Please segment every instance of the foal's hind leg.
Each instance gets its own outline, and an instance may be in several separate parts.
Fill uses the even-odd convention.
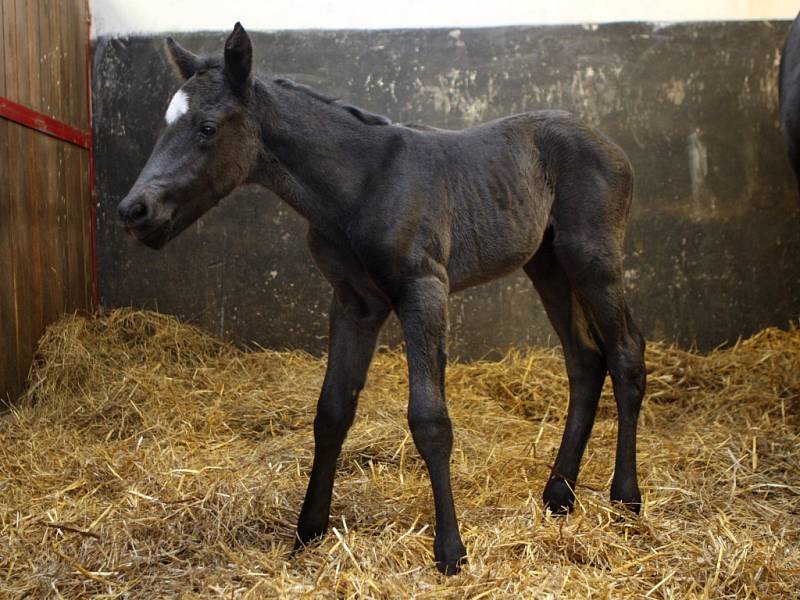
[[[593,239],[580,241],[567,236],[565,241],[554,245],[555,255],[567,274],[587,317],[611,376],[618,413],[618,432],[615,467],[611,490],[611,499],[622,503],[630,509],[638,513],[641,506],[641,496],[637,481],[636,462],[636,441],[638,417],[646,385],[646,372],[644,358],[644,339],[631,317],[623,296],[621,253],[612,241],[603,245],[602,232],[596,232]]]
[[[569,402],[567,419],[560,447],[543,495],[544,504],[555,513],[562,514],[572,509],[575,497],[574,492],[582,457],[594,423],[598,401],[606,373],[605,359],[592,339],[582,307],[573,293],[567,274],[556,259],[552,245],[552,236],[548,236],[539,251],[524,268],[540,296],[550,320],[562,344],[569,381]]]

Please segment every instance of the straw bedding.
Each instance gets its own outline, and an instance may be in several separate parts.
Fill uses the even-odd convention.
[[[170,317],[119,309],[100,319],[68,318],[51,327],[41,341],[26,397],[0,424],[0,597],[252,598],[309,597],[440,598],[776,598],[797,596],[800,582],[800,331],[768,329],[732,347],[701,356],[658,343],[648,347],[649,389],[640,419],[640,477],[645,503],[642,517],[629,516],[608,502],[616,430],[613,400],[607,384],[581,476],[575,513],[565,519],[543,513],[540,495],[560,439],[566,412],[567,381],[558,349],[513,350],[502,361],[452,365],[447,374],[450,412],[455,426],[454,493],[470,562],[460,576],[445,579],[432,566],[432,501],[428,478],[405,423],[406,367],[402,354],[384,349],[377,354],[353,429],[345,445],[335,490],[330,535],[292,560],[288,555],[311,461],[313,409],[324,372],[324,361],[299,352],[242,352]]]

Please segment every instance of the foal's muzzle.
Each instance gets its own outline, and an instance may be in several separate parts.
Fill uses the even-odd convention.
[[[118,213],[127,230],[140,241],[151,248],[158,249],[164,246],[171,236],[171,219],[159,215],[158,204],[158,199],[151,195],[133,190],[118,204]]]

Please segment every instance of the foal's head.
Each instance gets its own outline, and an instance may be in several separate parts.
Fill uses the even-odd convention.
[[[249,106],[252,102],[253,88],[251,78],[252,44],[245,30],[238,22],[226,42],[223,59],[198,57],[180,46],[171,37],[166,40],[167,49],[178,72],[185,81],[172,98],[166,111],[164,124],[151,155],[132,188],[118,206],[119,214],[130,232],[147,245],[157,249],[163,246],[244,181],[253,168],[258,154],[258,126]]]

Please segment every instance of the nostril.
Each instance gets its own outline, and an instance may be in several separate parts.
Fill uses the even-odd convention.
[[[143,202],[137,202],[130,207],[127,211],[119,211],[123,213],[123,219],[131,225],[136,226],[140,225],[145,221],[146,221],[150,214],[145,203]]]

